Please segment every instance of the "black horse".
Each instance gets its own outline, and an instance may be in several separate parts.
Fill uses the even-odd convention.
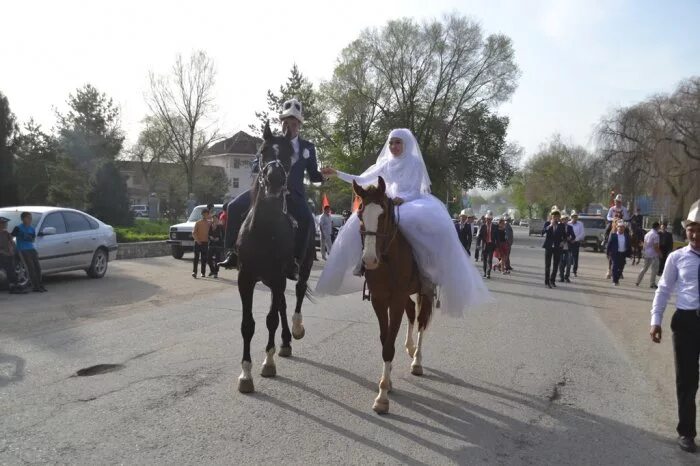
[[[259,280],[271,289],[272,303],[266,319],[269,337],[261,373],[262,377],[272,377],[277,374],[274,360],[275,348],[275,334],[281,319],[282,327],[282,343],[279,354],[283,357],[291,357],[291,338],[301,339],[305,333],[301,317],[301,309],[304,297],[309,296],[308,281],[314,257],[313,229],[309,230],[307,254],[300,264],[299,279],[296,286],[296,305],[291,333],[287,322],[285,293],[287,267],[294,259],[294,224],[286,209],[287,181],[293,149],[289,136],[274,136],[266,123],[263,136],[264,141],[260,149],[259,170],[252,191],[252,206],[244,221],[237,241],[238,259],[238,287],[242,303],[242,318],[241,331],[244,342],[242,372],[238,380],[238,390],[243,393],[254,392],[254,385],[251,373],[250,343],[255,332],[255,323],[252,310],[254,289]]]

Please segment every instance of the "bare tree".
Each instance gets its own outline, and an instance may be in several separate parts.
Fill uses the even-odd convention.
[[[178,56],[170,74],[165,76],[157,76],[152,71],[149,75],[150,93],[147,98],[147,102],[157,124],[164,129],[169,139],[169,144],[174,160],[181,164],[186,176],[188,192],[193,192],[196,167],[201,157],[213,140],[217,138],[217,131],[211,128],[211,115],[215,109],[213,91],[215,80],[215,72],[212,60],[202,51],[194,52],[187,62],[183,61],[182,56]]]
[[[139,135],[138,141],[128,150],[127,154],[130,159],[139,163],[139,167],[148,187],[149,192],[155,192],[157,186],[160,173],[160,165],[167,160],[171,160],[174,158],[171,150],[168,133],[159,123],[154,117],[149,116],[144,119],[144,128]]]

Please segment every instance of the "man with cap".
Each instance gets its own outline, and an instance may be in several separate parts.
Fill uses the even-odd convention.
[[[572,264],[574,278],[577,277],[577,272],[578,268],[580,247],[585,238],[585,229],[583,223],[578,220],[579,218],[577,211],[572,209],[571,214],[571,220],[569,223],[573,231],[575,237],[573,242],[571,242],[569,246],[570,250],[570,256]]]
[[[698,388],[699,372],[698,363],[700,356],[700,199],[691,206],[687,219],[682,222],[689,244],[685,247],[672,252],[668,258],[652,304],[650,336],[653,342],[660,343],[662,335],[661,323],[666,306],[674,290],[676,291],[676,303],[677,309],[671,320],[671,327],[676,373],[676,386],[679,422],[677,426],[678,444],[681,449],[688,452],[696,452],[696,405],[695,400]]]
[[[477,238],[482,246],[482,250],[483,276],[490,279],[491,272],[493,265],[493,256],[498,244],[498,237],[497,233],[498,227],[492,224],[493,216],[490,210],[486,213],[484,222],[480,227],[477,233]]]
[[[616,217],[616,212],[622,212],[622,217],[624,221],[629,221],[630,217],[627,208],[622,205],[623,199],[622,194],[617,194],[614,200],[614,205],[610,208],[608,212],[607,217],[608,222],[612,222]]]
[[[455,225],[457,233],[461,243],[469,256],[471,254],[470,250],[473,236],[472,225],[474,215],[471,208],[461,210],[459,218],[461,220]]]
[[[542,233],[545,239],[542,247],[545,249],[545,285],[550,288],[556,288],[556,277],[561,257],[562,244],[565,240],[566,234],[566,229],[563,223],[560,223],[561,213],[556,206],[553,206],[550,215],[550,220],[545,222]]]
[[[302,104],[296,99],[292,99],[285,102],[279,117],[282,123],[283,134],[291,134],[291,140],[294,151],[291,168],[287,180],[287,207],[289,212],[296,221],[298,225],[295,236],[294,263],[290,264],[287,273],[288,279],[298,280],[299,265],[306,252],[309,229],[315,226],[313,215],[307,203],[304,182],[304,177],[306,173],[312,183],[319,183],[325,180],[319,171],[314,144],[301,138],[299,134],[303,120]],[[239,231],[251,204],[251,195],[249,189],[228,204],[225,247],[230,251],[227,257],[220,265],[226,268],[234,268],[237,262],[237,258],[234,251]],[[257,174],[259,163],[253,163],[253,173]]]
[[[612,268],[612,279],[615,286],[619,286],[619,281],[622,276],[627,257],[631,256],[631,240],[626,228],[626,224],[622,221],[616,222],[616,231],[610,235],[607,247],[607,255],[611,262]]]
[[[575,235],[572,227],[568,224],[569,220],[569,216],[564,210],[562,213],[561,222],[564,226],[565,230],[565,238],[562,244],[562,252],[559,270],[560,282],[565,282],[570,283],[570,274],[572,262],[571,257],[571,250],[570,248],[571,244],[575,239]]]

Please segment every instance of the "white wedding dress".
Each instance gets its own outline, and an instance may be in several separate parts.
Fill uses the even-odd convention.
[[[476,268],[459,241],[454,224],[444,204],[430,193],[430,181],[417,142],[409,130],[393,130],[389,137],[402,139],[404,147],[403,153],[396,157],[391,154],[387,142],[376,163],[360,176],[351,175],[338,171],[338,177],[347,182],[355,181],[364,186],[377,183],[378,177],[382,176],[386,183],[389,198],[401,197],[405,202],[398,208],[399,229],[412,246],[414,256],[422,273],[428,276],[434,284],[438,285],[442,311],[453,316],[462,317],[466,309],[491,300],[491,296]],[[351,274],[363,254],[359,219],[354,212],[340,231],[333,245],[333,249],[318,281],[316,293],[320,295],[338,295],[361,290],[362,280]]]

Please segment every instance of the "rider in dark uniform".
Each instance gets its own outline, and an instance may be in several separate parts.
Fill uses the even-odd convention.
[[[294,151],[291,168],[287,180],[287,205],[288,211],[298,224],[295,236],[294,262],[287,272],[288,278],[294,280],[298,279],[299,265],[306,252],[308,241],[309,229],[314,227],[313,215],[307,203],[304,182],[304,176],[308,173],[309,180],[315,183],[322,182],[324,178],[319,171],[314,144],[299,137],[299,131],[303,122],[302,104],[295,98],[285,102],[280,117],[284,134],[290,132]],[[249,189],[229,203],[227,210],[226,239],[225,246],[228,251],[228,257],[220,264],[226,268],[234,268],[237,263],[237,257],[235,253],[235,246],[240,228],[251,205],[251,193]],[[257,173],[258,165],[257,160],[253,166],[253,173]]]

